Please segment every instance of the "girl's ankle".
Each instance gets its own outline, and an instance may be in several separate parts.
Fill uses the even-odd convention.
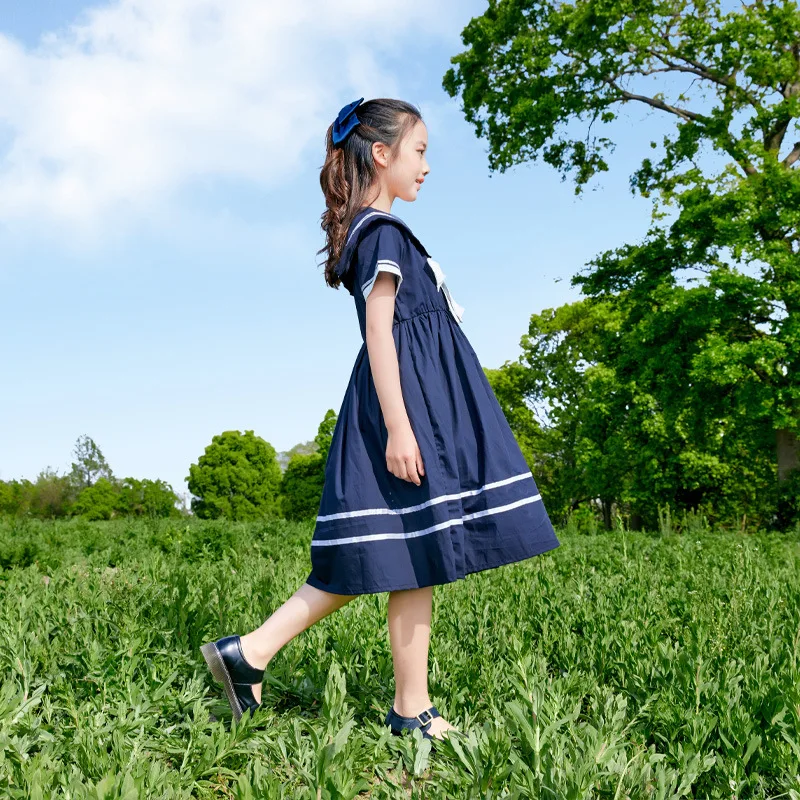
[[[422,713],[434,704],[429,700],[423,700],[403,701],[396,698],[393,703],[393,707],[396,714],[403,717],[412,718]]]
[[[254,649],[249,638],[249,633],[240,637],[240,641],[242,652],[246,661],[253,667],[257,669],[265,669],[271,660],[271,656],[267,656]]]

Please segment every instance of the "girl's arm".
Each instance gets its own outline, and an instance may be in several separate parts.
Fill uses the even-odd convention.
[[[396,476],[420,486],[424,470],[421,455],[407,413],[402,395],[397,354],[392,332],[396,284],[395,274],[379,271],[366,301],[366,323],[365,337],[372,375],[388,434],[386,457],[388,470]]]

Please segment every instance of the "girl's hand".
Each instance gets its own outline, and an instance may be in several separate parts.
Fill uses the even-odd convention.
[[[420,476],[424,476],[424,467],[420,451],[414,433],[409,423],[393,431],[389,431],[387,442],[386,457],[387,469],[395,476],[412,482],[419,486],[421,483]]]

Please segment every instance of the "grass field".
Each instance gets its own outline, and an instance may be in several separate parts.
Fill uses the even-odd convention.
[[[0,522],[0,671],[0,797],[19,798],[305,798],[800,798],[800,542],[796,536],[691,533],[660,535],[618,532],[593,536],[560,531],[562,546],[550,554],[435,588],[430,666],[432,699],[465,737],[438,744],[435,754],[419,733],[397,740],[381,724],[394,693],[384,594],[359,597],[288,644],[270,664],[260,714],[235,726],[220,687],[212,682],[197,647],[204,641],[253,628],[297,588],[309,570],[310,525],[178,522]]]

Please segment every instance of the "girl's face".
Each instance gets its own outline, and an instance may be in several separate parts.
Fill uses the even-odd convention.
[[[389,164],[385,176],[387,189],[391,197],[398,197],[403,200],[411,202],[415,200],[425,177],[430,170],[426,157],[427,141],[427,129],[423,121],[418,120],[413,128],[400,143],[396,156],[396,160]]]

